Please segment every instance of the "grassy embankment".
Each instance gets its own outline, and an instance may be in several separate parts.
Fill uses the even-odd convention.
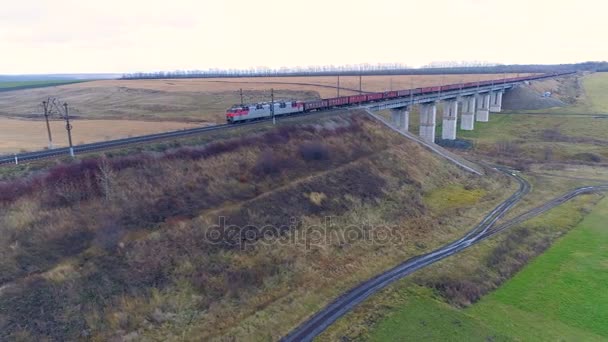
[[[98,340],[144,338],[159,340],[176,339],[276,339],[346,289],[415,254],[423,253],[462,234],[484,213],[507,196],[514,186],[495,174],[482,178],[467,173],[363,116],[332,116],[311,124],[283,119],[278,129],[265,124],[251,128],[240,128],[240,138],[219,139],[200,145],[154,148],[155,152],[113,153],[111,157],[30,169],[18,169],[29,174],[26,178],[8,174],[0,192],[0,339],[44,339],[71,340],[90,338]],[[324,225],[326,216],[333,217],[327,231],[331,241],[299,240],[289,242]],[[219,217],[226,217],[227,224],[250,228],[218,235],[221,240],[212,240]],[[398,239],[373,243],[365,236],[379,227]],[[275,227],[262,237],[256,228],[270,225]]]

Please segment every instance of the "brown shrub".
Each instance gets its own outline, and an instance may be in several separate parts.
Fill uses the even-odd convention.
[[[594,153],[588,152],[584,152],[573,155],[572,159],[579,160],[585,162],[591,162],[596,163],[601,162],[602,158],[598,155]]]
[[[270,149],[266,149],[260,153],[257,160],[253,170],[253,173],[259,176],[269,175],[279,173],[282,168],[285,164],[285,161],[277,157],[274,152]]]
[[[299,153],[302,158],[306,161],[310,161],[329,160],[330,156],[329,148],[325,145],[319,142],[306,142],[299,147]]]

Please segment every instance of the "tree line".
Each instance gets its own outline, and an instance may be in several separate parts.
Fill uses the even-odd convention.
[[[186,70],[129,73],[123,75],[120,79],[155,79],[178,78],[219,78],[242,77],[276,77],[299,76],[332,76],[339,75],[348,76],[371,75],[417,75],[450,74],[527,73],[552,73],[574,71],[608,71],[608,62],[587,62],[572,64],[562,64],[544,65],[540,64],[518,65],[505,65],[480,62],[435,62],[420,68],[411,68],[406,65],[397,63],[348,65],[338,66],[331,65],[323,66],[296,67],[290,68],[285,67],[279,68],[258,67],[246,69],[228,69]]]

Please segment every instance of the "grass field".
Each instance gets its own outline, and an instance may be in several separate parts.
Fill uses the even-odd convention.
[[[490,282],[497,275],[478,268],[479,260],[489,260],[488,255],[497,254],[492,250],[511,239],[504,236],[468,250],[457,257],[445,260],[389,288],[365,303],[331,328],[318,340],[335,340],[343,337],[357,340],[390,341],[400,340],[409,341],[531,341],[598,341],[608,339],[608,329],[604,323],[608,318],[608,296],[603,289],[608,277],[605,271],[608,260],[606,249],[608,234],[604,224],[608,218],[608,198],[604,198],[585,219],[577,223],[581,216],[579,207],[592,205],[596,200],[582,198],[564,205],[525,224],[528,229],[536,229],[537,233],[526,238],[532,241],[543,241],[537,230],[550,229],[555,239],[573,224],[573,230],[559,240],[543,254],[535,259],[519,273],[497,290],[466,309],[451,305],[433,288],[419,284],[425,279],[441,279],[447,277],[471,278],[476,272],[479,279],[474,282]],[[515,253],[508,253],[504,256],[507,260],[525,251],[521,250]]]
[[[583,95],[575,105],[566,107],[532,111],[529,112],[538,112],[556,114],[608,114],[608,92],[608,72],[601,72],[588,75],[582,78],[581,86],[582,86]]]
[[[608,113],[608,72],[604,72],[602,73],[597,73],[587,78],[587,80],[583,83],[586,94],[589,98],[593,110],[603,113]]]
[[[535,260],[519,274],[494,293],[483,299],[466,312],[494,326],[502,326],[500,330],[510,331],[505,325],[503,312],[513,312],[519,314],[513,325],[528,328],[526,334],[537,334],[542,337],[542,332],[554,330],[563,325],[596,334],[608,340],[608,292],[605,287],[608,282],[608,231],[605,226],[608,221],[608,199],[604,199],[596,207],[572,232],[558,242],[548,251]],[[538,326],[533,322],[543,322],[544,326]]]
[[[407,310],[398,311],[384,321],[374,330],[369,339],[375,341],[524,341],[600,341],[605,340],[600,336],[558,321],[547,319],[541,315],[533,314],[499,303],[490,303],[479,310],[475,305],[470,311],[478,310],[474,313],[460,310],[434,298],[430,292],[425,296],[415,296],[406,303]]]
[[[324,98],[337,96],[337,76],[311,76],[309,77],[257,77],[193,79],[179,79],[99,81],[86,85],[86,87],[104,87],[118,85],[129,88],[136,88],[174,92],[214,92],[237,91],[241,88],[245,91],[269,90],[270,88],[300,91],[314,91]],[[442,84],[450,84],[492,79],[501,79],[506,75],[500,74],[470,74],[466,75],[404,75],[382,76],[362,76],[362,91],[384,91]],[[359,87],[359,76],[340,76],[341,95],[357,94]],[[517,74],[507,74],[506,77],[513,77]],[[529,74],[520,74],[521,77]]]
[[[48,87],[84,82],[85,81],[73,80],[46,80],[44,81],[18,81],[4,82],[0,82],[0,92],[5,91],[9,91]]]

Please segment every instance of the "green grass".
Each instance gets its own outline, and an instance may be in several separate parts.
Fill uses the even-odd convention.
[[[582,78],[585,96],[577,105],[573,106],[526,112],[537,113],[532,115],[527,115],[523,112],[508,114],[490,114],[490,122],[486,123],[476,122],[474,131],[465,131],[459,130],[458,137],[465,139],[472,139],[480,143],[492,143],[503,140],[523,139],[527,142],[543,140],[539,133],[546,129],[556,130],[567,136],[581,136],[599,139],[606,139],[606,133],[608,129],[608,119],[585,116],[578,117],[557,115],[553,114],[575,114],[608,113],[608,73],[597,73]],[[538,115],[543,112],[547,115]]]
[[[26,89],[46,87],[61,85],[83,82],[85,82],[80,80],[42,80],[38,81],[20,81],[4,82],[0,82],[0,92],[5,91],[19,90]]]
[[[563,323],[550,320],[540,315],[533,315],[524,311],[500,304],[494,304],[485,311],[479,311],[474,314],[452,307],[438,300],[425,296],[417,296],[408,300],[406,309],[396,312],[380,323],[369,336],[369,340],[376,341],[556,341],[560,340],[573,341],[602,341],[601,337]]]
[[[584,88],[589,101],[591,104],[592,109],[602,113],[608,113],[608,72],[594,74],[586,78],[583,83]]]
[[[469,310],[471,314],[481,317],[492,323],[501,321],[493,309],[496,305],[514,309],[532,318],[537,317],[551,323],[561,323],[595,333],[608,339],[608,292],[605,287],[608,282],[608,230],[605,225],[608,220],[608,199],[604,199],[598,205],[574,230],[563,239],[559,241],[546,253],[535,260],[525,269],[502,287]]]
[[[560,107],[546,109],[525,111],[525,112],[540,113],[563,114],[608,114],[608,72],[590,74],[582,78],[582,85],[584,96],[580,98],[574,106]]]
[[[374,341],[443,341],[447,340],[458,341],[486,341],[491,338],[494,342],[509,340],[503,336],[497,336],[493,330],[480,321],[445,303],[433,298],[430,290],[423,288],[417,288],[414,295],[405,299],[406,303],[405,309],[395,312],[380,323],[368,338]]]
[[[429,207],[438,212],[443,212],[446,210],[470,206],[476,203],[485,195],[485,191],[482,189],[467,189],[461,184],[454,184],[441,188],[437,189],[424,196],[424,201]]]
[[[605,286],[608,282],[608,229],[604,226],[608,219],[608,198],[604,198],[587,217],[567,235],[558,241],[544,254],[534,260],[513,278],[498,289],[467,309],[457,309],[436,298],[429,290],[409,284],[405,291],[395,291],[403,297],[395,300],[403,303],[378,322],[366,337],[375,341],[410,340],[495,341],[516,340],[525,341],[588,341],[608,339],[608,293]],[[546,217],[548,223],[556,220]]]
[[[608,118],[585,116],[567,116],[547,114],[543,115],[515,114],[491,114],[489,123],[476,123],[474,131],[458,131],[458,138],[473,141],[475,151],[487,155],[495,155],[501,144],[506,143],[516,146],[517,150],[511,151],[512,155],[539,161],[568,161],[579,162],[578,153],[594,153],[607,158],[606,146],[608,142],[606,135],[608,131]],[[547,149],[551,151],[551,156],[547,160],[546,153]]]

